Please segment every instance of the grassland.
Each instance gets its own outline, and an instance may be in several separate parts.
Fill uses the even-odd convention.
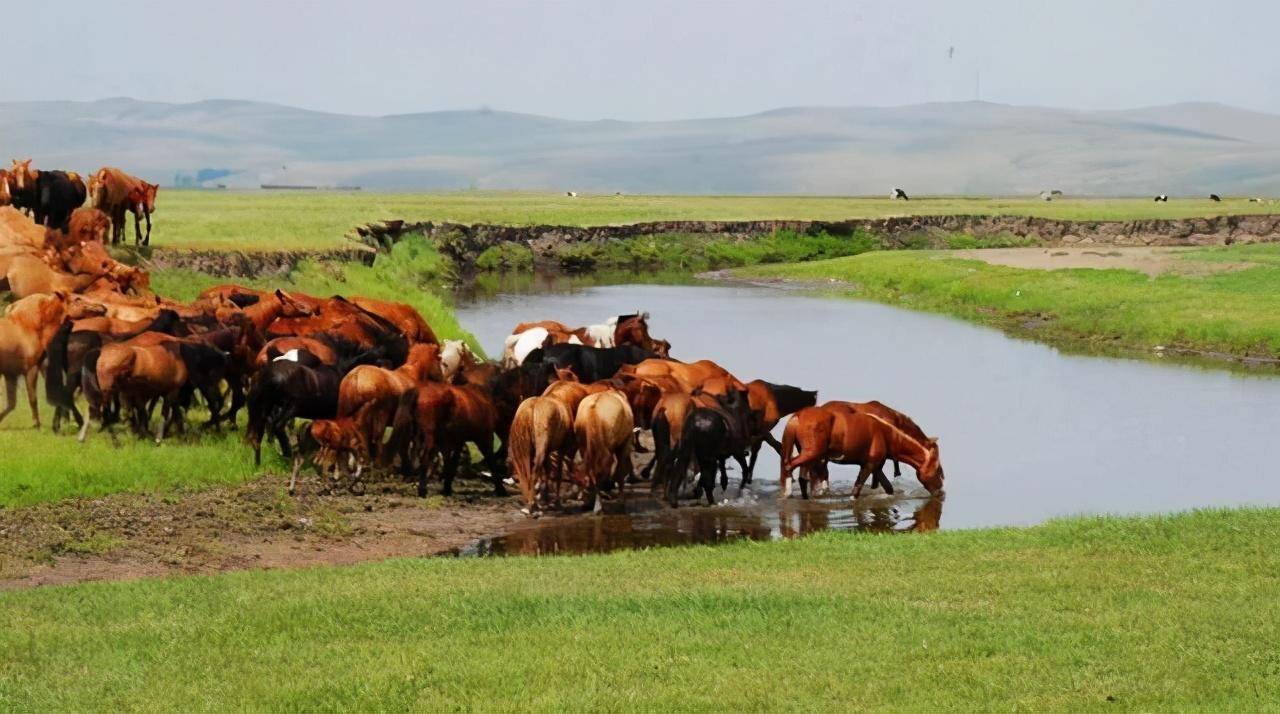
[[[880,198],[780,196],[590,196],[572,198],[557,194],[471,191],[439,193],[168,191],[162,192],[152,242],[156,247],[246,251],[329,249],[343,247],[343,238],[355,225],[390,218],[527,225],[532,224],[594,225],[671,220],[750,220],[783,219],[837,220],[910,214],[929,215],[944,214],[1031,215],[1062,219],[1107,220],[1186,217],[1269,212],[1277,207],[1231,198],[1218,203],[1193,198],[1157,204],[1148,199],[1069,199],[1051,202],[1030,198],[919,198],[903,203]]]
[[[1269,244],[1202,249],[1181,254],[1182,260],[1246,264],[1245,268],[1207,274],[1167,273],[1151,278],[1137,271],[1082,269],[1054,270],[1019,269],[960,259],[938,251],[890,251],[801,264],[754,266],[734,272],[737,276],[753,278],[785,278],[806,281],[841,281],[825,288],[846,296],[875,300],[922,310],[944,313],[1057,343],[1151,352],[1157,346],[1270,358],[1280,354],[1280,246]]]
[[[1235,510],[1160,517],[1070,519],[1031,528],[888,536],[824,533],[797,541],[618,553],[601,556],[479,560],[398,560],[347,568],[273,571],[77,586],[0,594],[8,625],[0,630],[0,709],[124,709],[152,711],[210,709],[754,710],[1117,709],[1259,710],[1273,708],[1280,697],[1280,599],[1280,510]]]

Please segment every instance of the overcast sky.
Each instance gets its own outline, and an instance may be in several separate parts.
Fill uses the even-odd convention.
[[[14,2],[3,7],[6,69],[0,72],[0,99],[95,99],[114,96],[177,102],[224,98],[260,100],[344,113],[383,114],[482,107],[574,118],[662,119],[736,115],[795,105],[890,105],[975,98],[989,101],[1080,108],[1123,108],[1191,100],[1216,101],[1280,114],[1280,1],[1133,0],[819,2],[597,0],[554,2],[347,0],[340,2],[71,0]]]

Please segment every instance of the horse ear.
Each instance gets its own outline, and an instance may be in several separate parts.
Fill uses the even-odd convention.
[[[930,445],[937,446],[938,442],[939,441],[937,437],[929,437],[927,440]]]

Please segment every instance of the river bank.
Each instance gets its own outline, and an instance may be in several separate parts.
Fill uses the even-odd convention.
[[[1031,528],[958,531],[903,537],[829,533],[796,540],[563,558],[405,559],[348,567],[262,571],[0,592],[11,627],[0,628],[0,707],[46,709],[313,708],[662,709],[777,709],[802,700],[818,708],[963,709],[978,701],[996,709],[1259,709],[1280,698],[1276,668],[1280,510],[1200,511],[1168,517],[1066,519]],[[876,657],[850,660],[853,646]]]
[[[799,264],[751,266],[714,276],[819,289],[825,293],[882,302],[907,308],[946,314],[1075,351],[1157,358],[1174,355],[1272,368],[1280,353],[1280,245],[1245,245],[1179,252],[1174,259],[1185,262],[1189,270],[1149,275],[1130,269],[1048,269],[1007,267],[939,251],[902,251],[869,253],[853,257]],[[1203,270],[1195,269],[1196,262],[1208,266]]]

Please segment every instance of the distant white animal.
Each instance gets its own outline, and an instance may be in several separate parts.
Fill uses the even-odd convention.
[[[903,189],[897,187],[891,188],[890,198],[893,200],[909,200],[909,197]]]
[[[1258,203],[1260,204],[1265,203],[1265,200],[1261,198],[1255,197],[1249,199],[1249,202]]]
[[[1154,202],[1168,202],[1168,194],[1161,194],[1154,197]]]
[[[578,197],[578,193],[574,191],[567,191],[566,194],[567,197]]]
[[[456,374],[464,359],[473,362],[473,354],[466,343],[461,340],[445,340],[442,344],[440,359],[442,373],[446,381],[450,379]]]
[[[1041,191],[1039,196],[1042,200],[1047,202],[1052,200],[1054,196],[1052,192],[1048,191]]]

